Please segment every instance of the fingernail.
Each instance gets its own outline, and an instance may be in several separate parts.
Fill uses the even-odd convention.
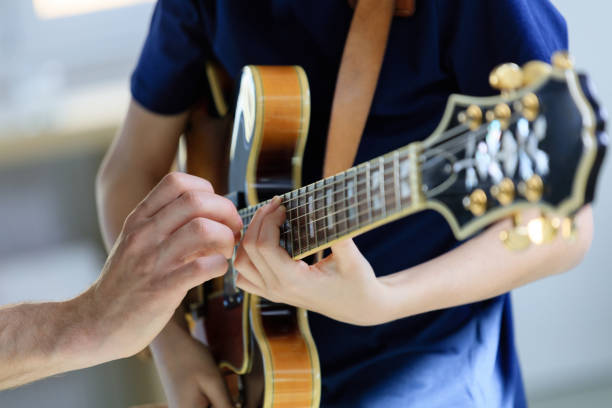
[[[274,196],[272,200],[271,199],[271,204],[275,206],[280,205],[281,201],[281,197],[279,196]]]

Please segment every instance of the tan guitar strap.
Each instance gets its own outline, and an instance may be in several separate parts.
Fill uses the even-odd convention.
[[[368,117],[384,56],[393,15],[412,15],[414,11],[414,0],[358,0],[348,0],[352,6],[357,3],[343,52],[332,105],[323,170],[323,176],[328,177],[351,167],[355,159],[361,137]]]

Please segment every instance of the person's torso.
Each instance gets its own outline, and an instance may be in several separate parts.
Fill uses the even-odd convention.
[[[427,406],[486,406],[487,402],[504,400],[503,393],[516,393],[518,402],[522,401],[522,387],[512,339],[509,296],[504,296],[490,301],[424,314],[375,327],[358,327],[336,322],[323,316],[312,313],[309,319],[321,361],[323,381],[323,406],[382,407]],[[249,64],[274,65],[301,65],[307,73],[311,92],[312,116],[304,162],[303,180],[305,184],[320,178],[329,116],[337,73],[352,14],[350,7],[342,0],[297,1],[275,0],[248,2],[218,0],[200,2],[208,40],[215,56],[232,77],[237,78],[242,67]],[[356,162],[364,161],[428,136],[437,127],[449,95],[457,90],[456,82],[445,65],[443,35],[434,5],[419,1],[417,15],[412,18],[394,18],[385,57],[370,114],[361,142]],[[393,273],[422,263],[448,251],[457,244],[445,220],[438,213],[427,212],[410,216],[357,237],[355,241],[378,275]],[[507,360],[500,364],[496,359],[500,354]]]

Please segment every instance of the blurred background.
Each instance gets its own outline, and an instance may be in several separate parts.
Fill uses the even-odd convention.
[[[0,305],[26,300],[59,300],[74,296],[95,280],[105,258],[97,225],[94,198],[94,177],[101,158],[121,122],[129,101],[128,79],[146,34],[154,4],[149,0],[0,0]],[[532,407],[612,407],[612,306],[609,252],[612,239],[612,218],[605,210],[612,208],[612,165],[609,157],[601,175],[595,211],[596,229],[592,247],[583,264],[566,274],[535,283],[513,292],[517,339],[528,396]],[[13,390],[0,392],[0,407],[126,407],[133,404],[164,400],[152,363],[132,358],[44,380]],[[612,12],[612,3],[597,1],[597,9],[572,0],[552,0],[569,22],[570,48],[579,66],[588,70],[605,106],[612,107],[612,78],[609,74],[612,58],[607,53],[612,32],[608,17]]]

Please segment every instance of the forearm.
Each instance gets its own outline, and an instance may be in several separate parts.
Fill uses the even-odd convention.
[[[592,235],[592,215],[590,207],[586,207],[575,217],[579,235],[575,241],[568,241],[558,238],[551,243],[540,246],[533,246],[523,251],[515,252],[506,249],[500,241],[499,236],[500,232],[511,227],[510,221],[500,222],[454,250],[421,265],[381,278],[382,282],[386,284],[390,295],[387,301],[389,313],[385,320],[390,320],[426,312],[470,303],[494,297],[531,282],[570,269],[580,261],[589,247]]]
[[[98,363],[95,359],[94,347],[79,316],[82,312],[76,304],[77,299],[65,302],[30,304],[22,304],[0,308],[0,389],[18,386],[47,376],[85,367]]]
[[[185,127],[187,113],[170,116],[162,116],[150,112],[132,100],[124,125],[110,147],[99,170],[96,182],[96,194],[100,224],[106,246],[109,250],[116,239],[126,217],[132,210],[162,178],[170,170],[176,151],[179,137]]]

